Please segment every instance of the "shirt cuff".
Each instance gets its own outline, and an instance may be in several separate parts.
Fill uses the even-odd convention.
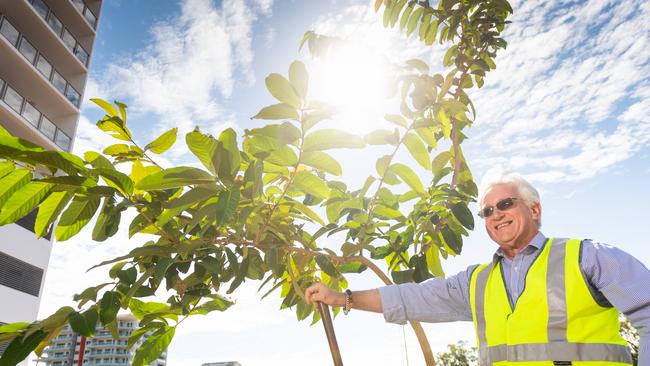
[[[401,293],[397,285],[392,285],[379,288],[383,311],[383,315],[387,323],[406,324],[407,321],[405,308],[402,300]]]

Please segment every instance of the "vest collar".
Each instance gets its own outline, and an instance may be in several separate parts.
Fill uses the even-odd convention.
[[[542,248],[547,239],[544,234],[539,231],[534,237],[527,247],[522,250],[532,250],[527,248],[532,247],[536,251]],[[494,253],[493,258],[493,264],[496,265],[499,260],[505,256],[502,249],[498,248],[496,252]]]

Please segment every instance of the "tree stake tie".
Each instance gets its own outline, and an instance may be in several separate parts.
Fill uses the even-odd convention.
[[[325,329],[326,334],[333,360],[335,366],[343,366],[342,360],[334,331],[333,325],[328,306],[321,302],[317,302],[318,309],[320,313],[322,320],[323,325]]]

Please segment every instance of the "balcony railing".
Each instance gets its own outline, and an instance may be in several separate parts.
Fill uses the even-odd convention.
[[[76,39],[63,24],[59,18],[54,13],[45,3],[43,0],[29,0],[35,10],[46,22],[54,32],[63,42],[66,46],[79,60],[84,66],[88,65],[89,56],[88,52],[84,49]]]
[[[16,112],[23,117],[23,119],[40,131],[46,137],[58,146],[65,151],[69,151],[71,147],[71,138],[53,123],[43,114],[7,83],[2,79],[0,79],[0,100]]]
[[[79,108],[81,100],[81,95],[47,60],[8,20],[6,17],[0,16],[0,32],[23,56],[28,62],[35,66],[38,71],[69,101],[76,107]]]
[[[71,0],[73,4],[75,7],[79,12],[88,22],[92,27],[94,29],[96,29],[97,25],[97,17],[88,7],[83,0]]]

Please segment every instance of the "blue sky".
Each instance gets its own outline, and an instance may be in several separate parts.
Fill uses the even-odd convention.
[[[512,0],[515,13],[505,36],[510,46],[496,58],[497,70],[489,74],[484,88],[471,94],[479,114],[474,127],[467,131],[466,155],[477,180],[490,169],[514,169],[529,177],[542,193],[544,233],[549,236],[569,236],[589,238],[621,247],[646,264],[650,264],[649,229],[645,213],[650,205],[650,71],[650,3],[641,0],[609,1]],[[298,54],[298,44],[306,29],[352,39],[395,62],[419,56],[438,70],[443,48],[427,49],[393,31],[382,29],[380,15],[372,14],[370,1],[344,1],[234,0],[223,2],[206,0],[148,1],[105,0],[75,147],[77,154],[90,149],[98,150],[112,142],[92,125],[102,114],[86,100],[92,97],[124,101],[130,106],[129,126],[143,145],[161,132],[176,126],[185,133],[197,125],[213,134],[229,126],[239,131],[262,124],[248,118],[273,100],[264,87],[264,78],[271,72],[284,73],[295,58],[306,61],[315,85],[309,92],[327,97],[327,67],[310,60],[305,52]],[[309,327],[305,322],[297,323],[292,311],[280,311],[277,295],[260,301],[254,283],[248,283],[234,297],[238,304],[224,313],[191,320],[182,325],[170,349],[168,365],[196,365],[212,361],[238,360],[244,365],[331,365],[322,326]],[[101,270],[84,273],[90,265],[128,250],[141,240],[127,241],[122,229],[114,239],[101,244],[92,243],[86,231],[68,242],[54,245],[40,316],[70,303],[72,294],[105,277]],[[344,360],[349,364],[402,365],[407,349],[410,365],[423,364],[411,329],[384,323],[382,315],[353,312],[349,316],[336,318],[335,324]],[[443,263],[448,275],[490,258],[495,247],[479,225],[467,240],[462,255]],[[361,134],[382,126],[381,116],[392,106],[388,103],[350,111],[331,123]],[[424,325],[435,353],[460,339],[474,341],[473,329],[470,323]],[[345,180],[356,186],[375,170],[367,163],[378,151],[341,151],[336,155],[343,163]],[[349,278],[351,289],[378,287],[381,283],[369,273]],[[180,141],[164,164],[192,162]],[[340,243],[332,241],[322,244],[337,247]]]

